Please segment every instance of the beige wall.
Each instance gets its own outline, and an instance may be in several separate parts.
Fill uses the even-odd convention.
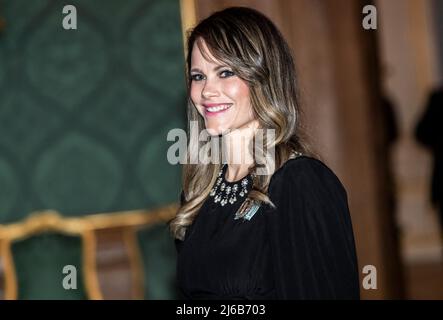
[[[380,27],[378,31],[382,60],[388,71],[385,83],[385,88],[395,104],[400,132],[400,136],[393,153],[393,165],[395,169],[398,194],[398,206],[397,219],[402,231],[402,241],[403,255],[406,261],[436,260],[440,258],[440,247],[438,224],[436,212],[431,208],[429,200],[429,187],[431,164],[431,159],[429,153],[414,141],[414,132],[415,126],[424,109],[428,94],[438,83],[438,73],[432,7],[432,0],[377,0],[379,15]]]

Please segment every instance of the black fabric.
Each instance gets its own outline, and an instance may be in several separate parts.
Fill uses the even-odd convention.
[[[417,125],[415,134],[418,141],[430,149],[433,157],[433,165],[431,187],[431,201],[437,208],[440,207],[440,223],[443,228],[443,124],[443,88],[432,92],[427,103],[425,112]]]
[[[358,269],[352,228],[345,190],[333,172],[318,160],[303,156],[288,161],[273,175],[269,190],[269,195],[277,209],[263,205],[250,220],[234,220],[234,216],[242,201],[222,207],[210,198],[205,202],[191,227],[187,231],[184,241],[175,240],[178,253],[177,266],[178,283],[184,298],[195,299],[359,299]]]

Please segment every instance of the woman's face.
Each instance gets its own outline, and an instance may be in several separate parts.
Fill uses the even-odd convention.
[[[191,79],[190,93],[191,99],[202,117],[204,118],[206,128],[210,135],[218,135],[226,133],[229,130],[239,129],[247,126],[254,118],[253,110],[250,101],[249,88],[245,81],[244,81],[234,74],[231,68],[218,62],[209,52],[205,43],[203,41],[203,49],[211,61],[206,60],[203,56],[197,44],[195,42],[192,50],[190,75]]]

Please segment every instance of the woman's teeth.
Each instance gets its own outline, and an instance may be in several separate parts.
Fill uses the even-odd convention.
[[[210,112],[217,112],[228,109],[231,105],[227,104],[223,104],[225,105],[222,105],[211,107],[206,108],[207,111]]]

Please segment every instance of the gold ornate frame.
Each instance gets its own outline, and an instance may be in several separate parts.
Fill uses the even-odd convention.
[[[134,284],[133,296],[138,299],[143,298],[143,289],[139,286],[142,282],[143,273],[141,269],[141,258],[136,239],[135,228],[168,221],[174,217],[177,210],[177,205],[173,204],[168,206],[153,210],[137,210],[112,213],[101,213],[74,218],[62,217],[58,212],[50,210],[35,212],[21,222],[5,225],[0,224],[0,255],[3,259],[5,267],[5,299],[9,300],[18,299],[18,288],[14,261],[11,250],[11,243],[48,231],[57,232],[64,234],[82,237],[82,256],[86,291],[89,299],[99,300],[103,299],[98,280],[96,264],[96,245],[95,230],[119,227],[125,228],[124,238],[129,254],[131,268],[135,273],[133,278]]]
[[[196,15],[197,17],[195,0],[180,0],[180,6],[181,16],[182,28],[183,38],[185,57],[186,59],[186,41],[187,37],[186,35],[187,31],[191,28],[196,24],[197,20]]]
[[[5,299],[9,300],[18,298],[18,287],[15,266],[11,248],[13,242],[25,239],[47,231],[70,235],[79,236],[82,240],[82,257],[84,272],[85,286],[89,299],[101,299],[102,296],[100,292],[96,270],[95,255],[95,236],[92,228],[87,220],[75,219],[64,219],[55,211],[47,211],[39,212],[32,214],[22,222],[8,225],[0,225],[1,254],[3,257],[5,265]]]

